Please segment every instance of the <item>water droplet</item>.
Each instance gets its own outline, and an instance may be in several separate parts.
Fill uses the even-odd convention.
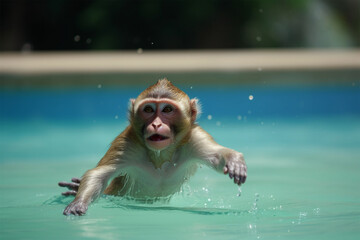
[[[249,95],[249,99],[251,102],[254,98],[254,96],[253,95]]]
[[[241,120],[242,118],[241,114],[240,116],[239,114],[237,117],[238,120]]]
[[[193,89],[193,86],[191,86],[190,89]]]
[[[206,192],[210,191],[206,188],[204,187],[203,187],[202,190]]]
[[[212,118],[212,115],[208,115],[207,118],[209,120],[213,119]]]
[[[137,51],[138,54],[142,54],[143,53],[143,49],[142,48],[138,48]]]
[[[87,38],[86,41],[87,44],[89,44],[93,41],[92,40],[91,38]]]
[[[260,42],[262,41],[262,38],[259,36],[257,36],[256,39],[259,43]]]
[[[239,185],[238,189],[238,193],[237,196],[240,197],[242,193],[241,187]]]
[[[209,198],[206,200],[209,202],[211,202],[211,199]]]
[[[149,43],[152,45],[154,45],[154,42]]]
[[[258,69],[257,69],[260,73],[263,69],[260,67],[258,67]]]
[[[259,123],[262,125],[264,125],[264,122]]]
[[[221,122],[219,121],[217,121],[216,124],[216,126],[221,126]]]
[[[318,214],[316,215],[320,214],[320,208],[316,208],[313,210],[314,214]]]
[[[118,115],[115,115],[115,119],[118,119]]]
[[[307,212],[300,212],[299,214],[299,218],[303,218],[307,216]]]
[[[263,9],[259,9],[259,12],[262,13],[263,13]]]
[[[74,36],[74,40],[75,42],[79,42],[80,41],[80,37],[81,36],[78,35]]]
[[[100,88],[98,89],[102,88],[102,85],[101,84],[98,84],[97,88]]]

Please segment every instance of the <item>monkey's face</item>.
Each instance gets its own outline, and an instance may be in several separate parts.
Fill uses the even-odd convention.
[[[137,112],[144,124],[143,130],[143,134],[144,140],[146,145],[149,149],[157,151],[165,149],[175,142],[175,133],[179,119],[183,119],[180,107],[175,101],[168,99],[147,99],[139,104]]]

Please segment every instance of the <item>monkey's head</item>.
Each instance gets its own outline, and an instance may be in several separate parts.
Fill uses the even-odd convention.
[[[169,81],[166,79],[162,79],[142,92],[136,99],[131,99],[130,112],[130,123],[139,139],[141,141],[151,150],[158,151],[164,150],[170,146],[180,144],[190,132],[199,111],[198,103],[197,99],[190,100],[187,94],[176,87]]]

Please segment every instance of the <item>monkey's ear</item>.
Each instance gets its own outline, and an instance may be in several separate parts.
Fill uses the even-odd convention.
[[[129,102],[129,104],[128,108],[130,112],[134,112],[134,107],[135,101],[136,99],[131,98]]]
[[[192,122],[195,122],[198,117],[200,116],[201,112],[201,106],[198,99],[196,98],[190,100],[191,114],[191,118]]]

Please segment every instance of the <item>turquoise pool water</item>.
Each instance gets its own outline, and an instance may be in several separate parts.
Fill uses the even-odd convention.
[[[93,167],[103,155],[112,140],[126,125],[126,114],[127,98],[136,96],[141,90],[136,88],[123,89],[21,90],[1,90],[0,179],[0,239],[7,239],[322,239],[358,239],[360,235],[360,193],[358,185],[360,181],[360,88],[356,85],[345,87],[290,87],[270,88],[248,87],[211,89],[198,87],[184,89],[193,97],[198,96],[203,104],[203,113],[199,122],[221,144],[244,153],[248,166],[248,178],[239,195],[239,189],[228,178],[205,167],[200,168],[197,173],[169,203],[141,204],[117,197],[104,196],[91,206],[84,217],[63,216],[62,211],[72,198],[60,196],[61,189],[57,186],[57,182],[80,176],[88,169]]]

